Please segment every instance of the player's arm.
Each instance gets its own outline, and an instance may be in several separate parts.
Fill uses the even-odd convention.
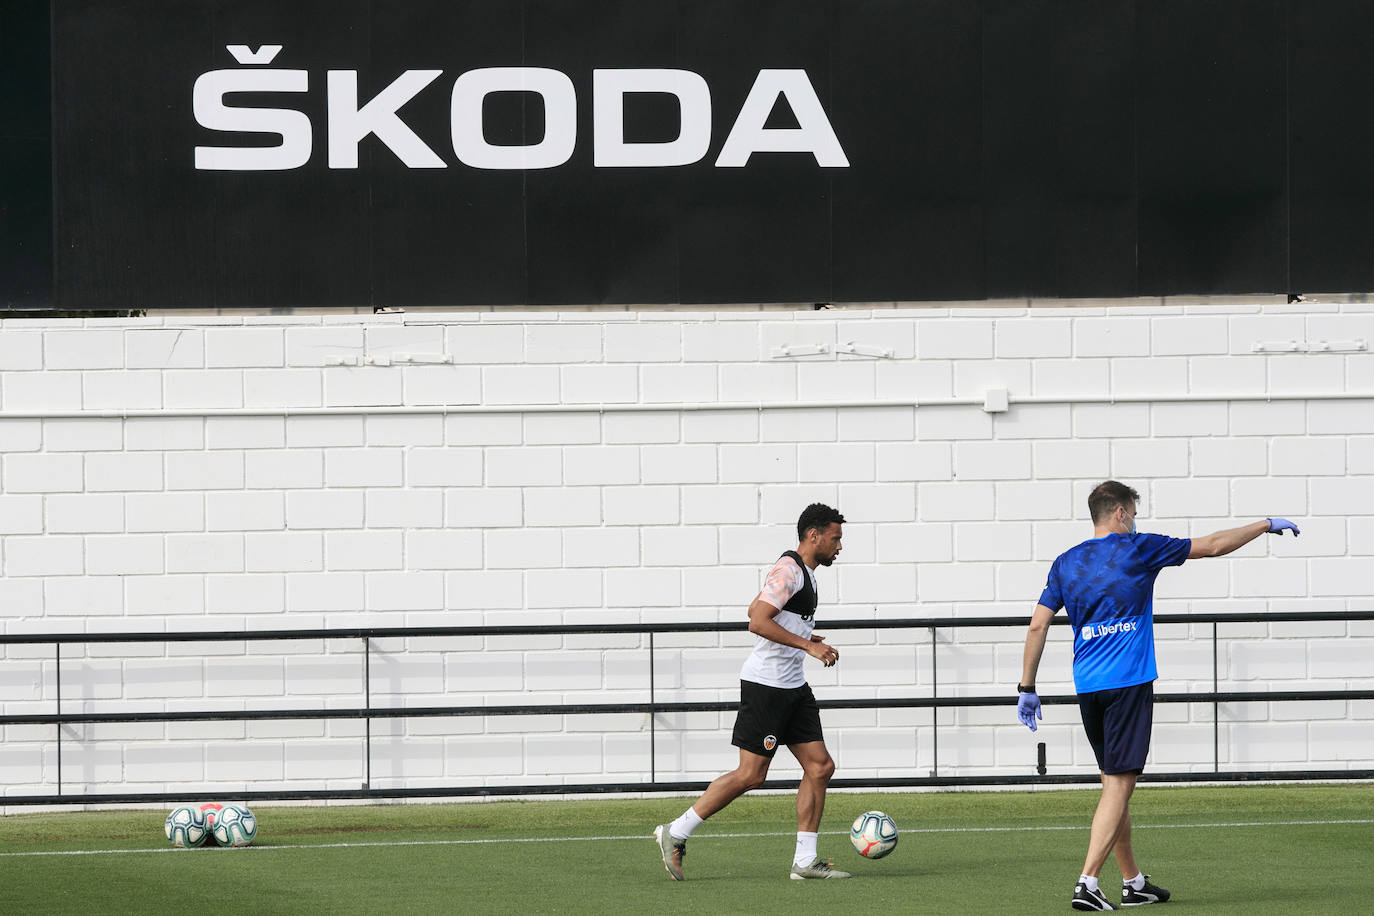
[[[1029,625],[1023,656],[1023,670],[1020,685],[1033,688],[1054,612],[1042,605],[1037,604]]]
[[[748,628],[751,633],[779,644],[803,651],[819,660],[827,667],[834,665],[838,659],[838,652],[835,648],[825,644],[822,637],[814,635],[809,640],[792,633],[776,622],[775,617],[781,610],[769,603],[761,596],[755,598],[748,610],[749,623]]]
[[[1018,719],[1033,731],[1037,728],[1036,721],[1042,719],[1041,705],[1034,683],[1047,638],[1049,627],[1055,612],[1038,603],[1029,624],[1023,656],[1023,672],[1018,688]]]
[[[1188,559],[1224,556],[1231,553],[1265,533],[1281,534],[1285,531],[1292,531],[1295,537],[1299,535],[1299,529],[1290,521],[1278,517],[1261,520],[1244,526],[1215,532],[1192,540]]]

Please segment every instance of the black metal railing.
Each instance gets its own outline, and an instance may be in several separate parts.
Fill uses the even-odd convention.
[[[281,630],[0,635],[0,645],[47,644],[54,645],[55,711],[49,714],[0,715],[0,725],[55,725],[56,794],[0,796],[0,806],[130,803],[209,800],[225,792],[66,793],[62,787],[62,726],[95,723],[362,719],[364,723],[364,787],[359,789],[272,789],[235,792],[236,797],[251,800],[498,796],[654,792],[698,792],[705,782],[658,780],[655,763],[657,714],[733,710],[739,705],[734,701],[658,702],[654,676],[656,634],[746,631],[746,622],[285,629]],[[62,646],[78,644],[285,641],[304,640],[361,640],[363,706],[348,708],[62,713]],[[650,769],[647,782],[379,788],[371,786],[372,720],[393,718],[605,714],[610,713],[649,713]],[[647,634],[648,702],[373,707],[370,680],[373,639],[576,634]],[[1213,690],[1209,692],[1157,693],[1156,703],[1210,703],[1213,708],[1213,766],[1211,771],[1146,772],[1141,780],[1157,782],[1217,782],[1339,779],[1374,780],[1374,769],[1222,770],[1220,763],[1220,703],[1374,699],[1374,689],[1220,691],[1218,625],[1226,623],[1349,621],[1374,619],[1374,611],[1156,614],[1155,625],[1211,624]],[[966,708],[1014,705],[1012,691],[990,696],[940,696],[938,634],[940,630],[1027,627],[1028,616],[825,621],[826,630],[928,630],[931,637],[931,691],[929,696],[819,700],[821,709]],[[939,775],[939,718],[932,712],[932,766],[929,776],[841,778],[830,781],[835,788],[878,788],[1095,783],[1097,773],[1047,774],[1003,775]],[[1077,703],[1074,694],[1041,696],[1046,705]],[[771,780],[765,788],[792,788],[796,780]]]

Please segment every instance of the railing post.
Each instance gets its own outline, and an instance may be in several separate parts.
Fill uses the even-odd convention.
[[[61,641],[55,641],[55,651],[56,713],[60,717],[62,712],[61,705]],[[62,724],[60,720],[56,723],[57,735],[56,755],[57,779],[57,795],[62,795],[63,784],[62,777]]]
[[[649,635],[649,696],[650,718],[650,784],[656,783],[656,713],[655,690],[655,648],[654,633],[650,630]]]
[[[930,630],[932,641],[932,699],[938,698],[938,666],[937,643],[937,626],[931,625]],[[932,706],[932,744],[933,742],[931,777],[938,777],[938,706]]]
[[[1219,702],[1217,698],[1219,686],[1218,623],[1214,620],[1212,624],[1213,674],[1213,691],[1214,737],[1214,773],[1219,773]]]
[[[363,636],[364,662],[364,671],[365,727],[365,776],[363,788],[371,789],[371,714],[370,691],[370,641],[367,636]]]

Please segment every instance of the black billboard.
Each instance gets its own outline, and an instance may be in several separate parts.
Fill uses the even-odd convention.
[[[0,307],[50,308],[53,301],[53,259],[52,144],[50,114],[50,56],[48,0],[5,0],[0,3]]]
[[[72,308],[866,301],[1306,292],[1374,289],[1374,231],[1363,107],[1374,77],[1360,53],[1374,5],[1346,0],[398,0],[51,0],[52,303]]]

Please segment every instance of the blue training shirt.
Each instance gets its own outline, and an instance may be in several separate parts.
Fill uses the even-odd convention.
[[[1181,565],[1188,557],[1192,541],[1139,532],[1131,534],[1112,534],[1083,542],[1060,555],[1053,564],[1039,604],[1055,612],[1066,607],[1074,632],[1074,677],[1076,691],[1081,694],[1148,683],[1157,678],[1154,649],[1152,605],[1154,581],[1164,567]]]

